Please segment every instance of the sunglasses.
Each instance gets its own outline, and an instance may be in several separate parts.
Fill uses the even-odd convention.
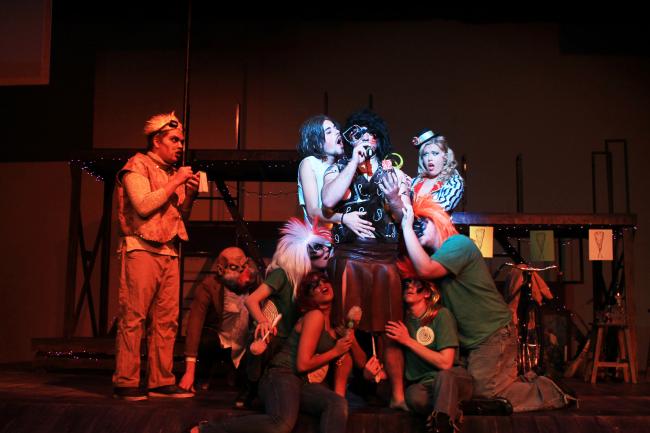
[[[428,223],[428,219],[423,217],[419,217],[414,220],[413,225],[413,229],[417,237],[419,238],[423,235],[425,230]]]
[[[314,244],[308,244],[308,252],[310,259],[319,258],[327,254],[331,251],[332,246],[329,243],[325,244],[318,243]]]
[[[179,122],[175,120],[171,120],[150,134],[151,135],[153,136],[166,131],[162,131],[167,127],[171,129],[175,129],[179,127]]]
[[[421,282],[411,279],[406,279],[403,281],[402,290],[404,291],[408,290],[411,287],[415,287],[417,293],[419,294],[425,291],[426,288],[424,286]]]
[[[357,125],[353,125],[347,129],[343,133],[343,137],[348,143],[352,144],[360,140],[365,134],[370,132],[367,127]]]
[[[326,289],[325,285],[330,285],[330,284],[329,280],[321,278],[309,284],[310,290],[313,293],[323,293]]]

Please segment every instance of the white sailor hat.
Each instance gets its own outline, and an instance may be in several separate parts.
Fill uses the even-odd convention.
[[[428,141],[435,137],[437,134],[430,129],[426,128],[417,133],[416,136],[414,136],[412,140],[412,144],[417,147],[418,147]]]

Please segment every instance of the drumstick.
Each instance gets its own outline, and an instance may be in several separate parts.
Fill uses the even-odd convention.
[[[280,312],[273,320],[273,321],[270,328],[261,339],[262,341],[266,340],[270,333],[273,328],[277,326],[278,323],[282,317],[282,315]]]
[[[270,334],[271,329],[276,326],[280,319],[283,314],[278,314],[273,320],[270,331],[267,331],[263,338],[254,340],[250,345],[249,349],[252,354],[256,356],[259,355],[265,351],[268,345],[266,341]]]
[[[375,343],[374,334],[371,334],[372,349],[373,357],[377,358],[376,352],[376,348]],[[377,373],[374,377],[375,382],[378,383],[381,381],[381,378],[379,373]]]

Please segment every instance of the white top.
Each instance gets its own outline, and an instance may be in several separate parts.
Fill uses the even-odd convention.
[[[330,165],[326,162],[321,160],[313,156],[308,156],[301,161],[300,165],[307,163],[314,173],[317,184],[318,202],[318,206],[322,207],[322,201],[321,194],[323,186],[323,179],[325,171]],[[298,175],[298,201],[304,212],[304,221],[311,224],[305,205],[303,190],[300,179]]]

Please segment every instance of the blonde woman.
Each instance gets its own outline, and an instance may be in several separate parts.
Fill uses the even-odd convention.
[[[453,151],[449,146],[445,137],[437,134],[429,129],[420,131],[413,139],[413,144],[418,146],[418,174],[411,183],[411,191],[413,200],[419,196],[428,194],[446,211],[451,213],[461,200],[464,189],[464,181],[456,168],[457,164]]]

